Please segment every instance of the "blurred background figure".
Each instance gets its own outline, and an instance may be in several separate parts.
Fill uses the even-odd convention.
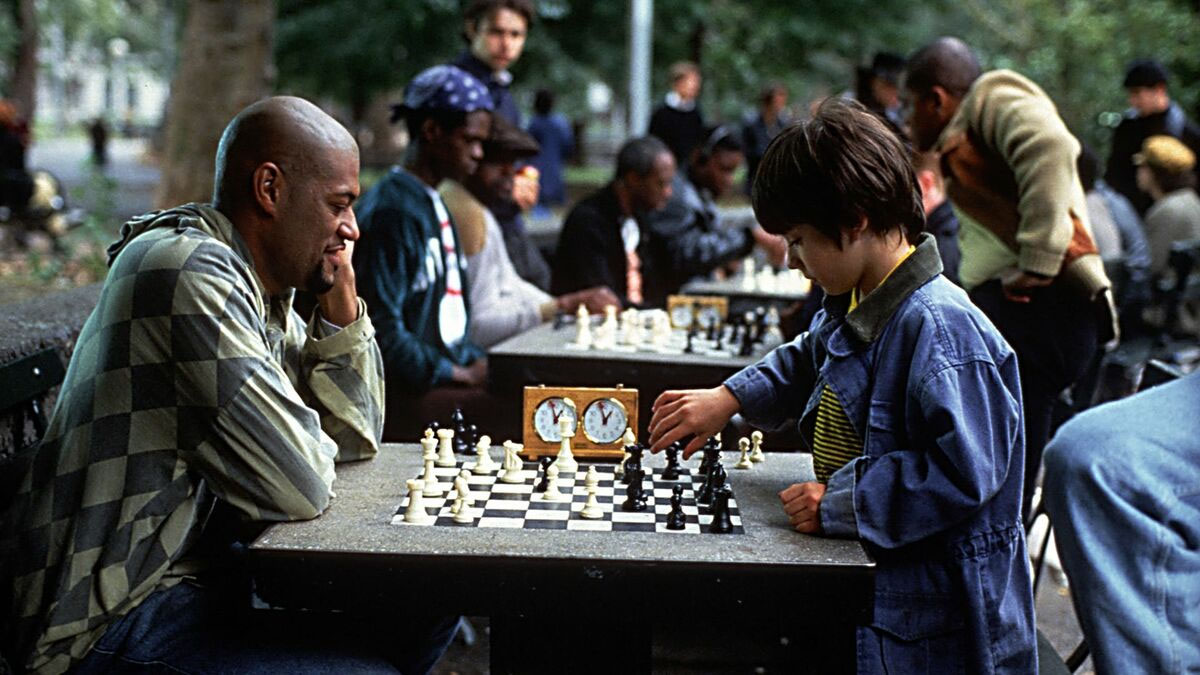
[[[950,201],[947,199],[937,154],[932,152],[914,152],[913,159],[917,180],[922,192],[922,203],[926,218],[926,230],[934,235],[943,265],[943,275],[956,284],[961,286],[958,274],[960,255],[958,243],[959,222]]]
[[[1145,216],[1145,225],[1151,260],[1150,272],[1154,275],[1161,275],[1166,269],[1172,243],[1200,238],[1200,199],[1194,189],[1196,182],[1195,174],[1196,154],[1181,141],[1168,135],[1156,135],[1145,139],[1140,152],[1134,155],[1132,160],[1137,169],[1136,175],[1137,187],[1151,197],[1153,202]]]
[[[697,101],[702,82],[699,66],[692,62],[680,61],[670,67],[671,90],[666,95],[665,102],[654,111],[649,124],[649,134],[660,139],[670,148],[678,166],[684,166],[687,162],[691,152],[701,141],[705,132],[705,123]]]
[[[758,100],[758,110],[746,119],[743,128],[742,139],[747,165],[747,169],[744,190],[746,194],[750,193],[759,162],[765,153],[768,144],[779,132],[791,122],[786,110],[788,99],[788,90],[781,83],[773,83],[768,85],[760,92]]]
[[[869,68],[859,69],[855,96],[865,107],[885,121],[903,140],[907,140],[905,132],[900,93],[900,83],[907,61],[903,56],[892,52],[882,51],[876,53]]]
[[[100,117],[96,117],[87,126],[89,135],[91,142],[92,154],[91,159],[93,164],[97,167],[102,169],[108,165],[108,130],[105,121]]]
[[[564,205],[566,201],[566,186],[564,170],[564,164],[571,156],[574,150],[574,139],[570,125],[563,114],[553,112],[555,97],[554,93],[545,89],[541,89],[536,92],[534,103],[534,114],[527,129],[540,146],[541,151],[529,161],[539,172],[539,188],[538,205],[544,207]]]
[[[28,131],[13,105],[8,101],[0,100],[0,207],[5,207],[11,212],[21,212],[28,203],[34,188],[33,180],[26,167],[26,158]]]
[[[1150,195],[1138,186],[1133,156],[1141,150],[1144,141],[1151,136],[1163,134],[1180,139],[1195,153],[1200,151],[1200,127],[1190,120],[1179,105],[1171,100],[1168,90],[1169,72],[1157,60],[1143,59],[1130,64],[1123,82],[1130,106],[1119,125],[1113,131],[1112,144],[1104,180],[1132,203],[1139,213],[1144,216],[1154,200]]]

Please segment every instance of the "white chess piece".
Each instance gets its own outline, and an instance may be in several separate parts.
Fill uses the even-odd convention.
[[[423,495],[430,497],[442,495],[446,489],[437,479],[434,466],[435,462],[434,458],[426,455],[424,467],[424,472],[421,478],[424,484]]]
[[[756,430],[751,433],[752,449],[750,455],[750,460],[753,462],[764,462],[766,457],[761,447],[763,439],[763,432]]]
[[[423,490],[425,486],[423,481],[419,479],[408,479],[406,483],[409,495],[409,502],[404,515],[404,521],[408,523],[424,525],[432,522],[436,519],[427,513],[424,508]]]
[[[547,489],[541,494],[540,499],[547,501],[564,501],[568,498],[559,491],[557,486],[559,470],[556,464],[552,463],[546,468],[547,484]]]
[[[438,444],[438,453],[436,461],[436,466],[446,468],[456,466],[456,461],[453,450],[453,440],[455,433],[453,429],[446,428],[437,430]]]
[[[579,515],[583,518],[588,519],[599,519],[603,517],[603,511],[600,507],[597,498],[597,490],[595,486],[588,486],[587,498]]]
[[[419,442],[422,449],[422,462],[428,457],[436,458],[436,451],[438,440],[435,436],[434,432],[431,428],[427,428]]]
[[[666,314],[653,314],[651,340],[653,346],[661,348],[665,346],[669,340],[671,332],[669,318]]]
[[[750,440],[745,437],[741,437],[738,442],[739,449],[741,452],[739,460],[734,466],[734,468],[744,470],[753,468],[753,462],[749,459]]]
[[[598,329],[593,344],[597,349],[610,349],[615,345],[618,330],[617,313],[616,315],[617,308],[613,305],[607,305],[605,308],[605,319]]]
[[[472,471],[476,475],[484,475],[492,473],[496,468],[495,462],[492,459],[489,452],[491,443],[490,435],[482,435],[476,445],[476,461]]]
[[[583,348],[587,348],[591,346],[593,342],[593,338],[590,326],[590,316],[585,305],[581,303],[576,314],[576,325],[577,331],[575,339],[575,345]]]
[[[585,486],[589,488],[597,487],[599,483],[599,477],[594,466],[589,466],[585,476]]]
[[[756,287],[756,260],[752,257],[746,257],[743,262],[742,288],[745,290],[754,290]]]
[[[560,448],[556,459],[554,463],[558,467],[559,471],[568,472],[574,472],[578,470],[578,464],[573,456],[571,444],[571,439],[575,434],[572,428],[572,421],[564,415],[559,418],[559,425],[561,437]]]
[[[455,478],[453,482],[454,490],[456,497],[456,504],[451,511],[456,513],[459,505],[458,500],[470,498],[471,494],[469,484],[470,471],[463,469]]]
[[[458,500],[458,507],[453,516],[453,522],[461,524],[469,524],[474,522],[474,515],[472,511],[473,498],[469,496]]]
[[[508,440],[504,442],[505,457],[503,467],[503,471],[500,477],[501,482],[512,484],[525,482],[522,469],[522,463],[519,457],[520,450],[523,449],[523,445]]]

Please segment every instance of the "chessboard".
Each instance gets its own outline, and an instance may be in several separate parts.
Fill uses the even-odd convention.
[[[758,358],[784,341],[782,332],[778,329],[779,317],[775,310],[762,307],[743,316],[731,317],[727,323],[716,323],[703,327],[697,325],[689,329],[673,326],[669,315],[662,310],[627,310],[621,313],[619,321],[611,310],[603,321],[597,321],[583,311],[575,317],[576,334],[562,345],[565,350],[577,352],[597,351],[613,353],[649,353],[673,356],[688,355],[737,359],[749,357]]]
[[[584,519],[579,514],[587,498],[587,489],[584,485],[584,472],[563,472],[558,475],[559,491],[572,497],[569,501],[542,501],[534,491],[538,473],[538,464],[523,461],[523,482],[507,483],[498,481],[498,471],[482,475],[471,474],[468,481],[473,496],[475,517],[469,525],[454,522],[451,506],[455,500],[451,485],[461,470],[474,468],[474,462],[460,462],[454,467],[438,467],[433,470],[447,491],[440,497],[423,497],[427,513],[437,519],[416,526],[433,526],[670,533],[707,533],[712,517],[697,505],[696,496],[704,482],[704,476],[684,467],[677,481],[662,478],[663,467],[647,468],[646,488],[647,508],[642,512],[622,510],[626,486],[615,474],[616,464],[594,464],[599,480],[595,493],[604,515],[598,519]],[[666,527],[673,487],[683,485],[682,509],[686,517],[685,529],[672,531]],[[734,534],[745,534],[735,498],[730,498],[729,505]],[[397,508],[391,522],[395,525],[415,526],[403,517],[409,502],[407,496]]]

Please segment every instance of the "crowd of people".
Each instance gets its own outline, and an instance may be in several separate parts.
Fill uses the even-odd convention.
[[[390,615],[369,607],[359,616],[251,612],[239,551],[249,525],[317,517],[331,503],[337,461],[371,458],[384,440],[412,441],[426,424],[460,407],[483,428],[511,426],[510,410],[488,386],[487,347],[563,313],[661,306],[689,280],[732,269],[751,252],[800,270],[818,285],[816,314],[806,332],[712,389],[665,392],[654,404],[648,441],[654,452],[681,440],[687,457],[737,413],[760,429],[799,428],[815,471],[780,491],[781,511],[799,533],[858,539],[877,563],[871,618],[856,629],[858,672],[1035,673],[1039,654],[1024,531],[1045,454],[1044,490],[1081,623],[1100,673],[1185,672],[1199,668],[1200,529],[1195,376],[1085,412],[1056,431],[1060,403],[1125,331],[1141,331],[1173,243],[1200,238],[1200,201],[1194,192],[1200,131],[1168,96],[1168,72],[1153,60],[1133,63],[1125,80],[1132,110],[1116,129],[1105,175],[1039,84],[1012,70],[984,71],[971,48],[956,38],[939,38],[907,57],[883,52],[861,71],[857,88],[793,117],[782,85],[766,85],[745,124],[709,124],[696,103],[704,80],[695,63],[672,65],[669,92],[650,120],[649,133],[621,144],[609,182],[570,206],[551,256],[536,247],[523,221],[530,208],[566,203],[560,168],[574,141],[549,92],[539,92],[527,127],[509,88],[534,16],[530,0],[474,0],[464,14],[464,52],[413,77],[393,113],[410,140],[396,166],[360,196],[358,148],[349,132],[307,100],[279,96],[251,104],[228,124],[217,152],[214,199],[138,217],[123,226],[97,308],[82,332],[49,427],[38,450],[19,460],[19,488],[0,530],[2,598],[10,615],[0,646],[16,667],[39,672],[101,672],[147,664],[191,672],[429,671],[452,637],[457,617]],[[717,206],[745,164],[754,218],[738,218]],[[292,309],[297,288],[318,298],[307,319]]]

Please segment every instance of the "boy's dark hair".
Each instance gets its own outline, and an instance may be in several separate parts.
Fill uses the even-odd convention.
[[[534,109],[536,114],[544,116],[549,114],[553,108],[555,101],[555,97],[554,93],[546,89],[538,89],[535,95],[534,104]]]
[[[841,230],[856,227],[864,216],[871,230],[882,235],[899,227],[910,244],[926,226],[920,191],[908,153],[896,135],[859,103],[832,97],[822,103],[811,120],[785,129],[769,145],[762,159],[753,183],[752,202],[756,218],[769,233],[783,235],[799,224],[808,224],[841,247]]]
[[[1167,69],[1159,62],[1153,59],[1141,59],[1129,63],[1123,83],[1123,88],[1128,89],[1136,87],[1149,88],[1161,84],[1166,85],[1169,75]]]
[[[951,37],[942,37],[917,51],[909,60],[905,74],[905,87],[918,94],[928,94],[934,86],[940,86],[950,94],[959,98],[963,97],[982,71],[978,61],[971,49],[961,40]]]
[[[532,24],[534,13],[534,8],[531,0],[473,0],[464,11],[464,22],[478,31],[481,21],[485,18],[490,18],[501,9],[508,9],[520,15],[525,19],[527,27]],[[469,41],[464,31],[463,38]]]
[[[632,172],[639,176],[647,176],[653,169],[655,159],[663,153],[670,153],[669,148],[655,136],[644,136],[629,140],[621,147],[617,155],[615,178],[619,179]]]
[[[1156,165],[1147,163],[1145,166],[1149,169],[1160,190],[1165,194],[1182,189],[1196,187],[1196,174],[1191,170],[1179,172],[1172,172]]]

